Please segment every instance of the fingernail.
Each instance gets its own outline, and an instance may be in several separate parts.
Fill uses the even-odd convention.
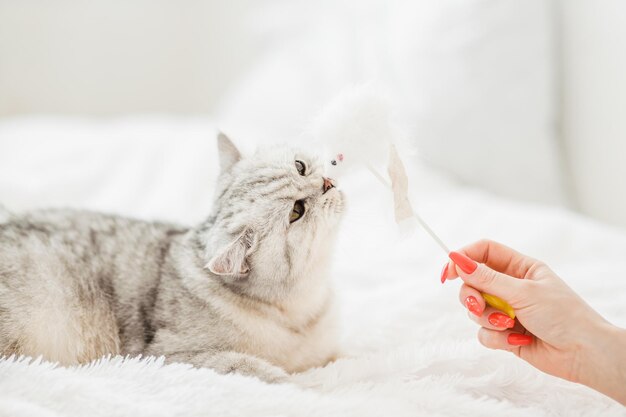
[[[489,323],[493,326],[500,328],[511,328],[515,325],[515,321],[505,314],[497,312],[493,312],[495,313],[490,314],[488,318]]]
[[[477,300],[474,296],[468,296],[465,300],[465,305],[468,310],[475,315],[479,317],[481,316],[482,312],[480,306],[480,305]]]
[[[478,266],[476,262],[464,255],[460,253],[456,252],[450,252],[449,257],[454,263],[458,265],[461,270],[467,274],[471,274],[475,271]]]
[[[441,273],[441,281],[442,285],[446,280],[448,271],[449,264],[446,264],[443,269]]]
[[[512,333],[508,335],[507,341],[510,345],[517,346],[526,346],[532,343],[533,339],[533,337],[529,335],[520,334],[516,333]]]

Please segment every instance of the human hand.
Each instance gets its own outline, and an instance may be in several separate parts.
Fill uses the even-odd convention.
[[[598,375],[599,362],[604,360],[609,351],[614,351],[617,345],[624,349],[625,332],[611,325],[598,314],[544,263],[524,255],[496,242],[484,240],[468,246],[449,256],[457,261],[449,261],[442,274],[442,282],[459,277],[464,281],[459,297],[462,304],[468,308],[470,318],[481,326],[478,333],[478,340],[487,348],[508,350],[542,371],[568,380],[585,384],[614,397],[607,389],[599,386],[607,375]],[[516,321],[486,304],[481,293],[492,294],[508,302],[516,312]],[[623,359],[623,353],[617,353],[618,364],[624,368]],[[626,374],[615,376],[623,387]],[[605,368],[615,368],[614,364],[606,363]]]

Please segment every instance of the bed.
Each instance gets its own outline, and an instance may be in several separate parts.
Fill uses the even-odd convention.
[[[291,383],[268,385],[256,379],[235,375],[219,375],[209,369],[196,369],[184,364],[164,365],[163,358],[107,357],[85,366],[66,368],[39,359],[10,357],[0,360],[0,415],[17,417],[50,416],[317,416],[321,415],[398,416],[541,416],[626,415],[623,406],[587,388],[545,375],[508,353],[486,350],[476,341],[476,328],[457,299],[458,280],[441,285],[438,275],[446,259],[444,253],[420,230],[406,239],[399,236],[391,218],[391,202],[372,176],[356,175],[345,179],[340,186],[347,193],[348,209],[342,225],[334,259],[333,277],[341,307],[343,356],[328,366],[291,376]],[[23,117],[0,122],[0,200],[7,209],[18,211],[39,207],[66,206],[99,210],[149,219],[160,219],[193,225],[208,214],[217,167],[215,147],[216,125],[206,118],[154,116],[100,120],[79,118]],[[626,327],[626,279],[626,234],[562,208],[501,198],[481,190],[463,185],[414,158],[408,162],[411,192],[422,215],[453,249],[483,237],[498,240],[545,261],[612,323]],[[254,139],[232,139],[248,151],[255,146]]]

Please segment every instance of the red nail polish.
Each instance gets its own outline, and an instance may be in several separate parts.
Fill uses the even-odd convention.
[[[460,253],[456,252],[450,252],[449,257],[453,262],[461,268],[461,270],[467,274],[471,274],[477,269],[478,265],[477,263],[468,257]]]
[[[510,345],[517,346],[526,346],[532,343],[533,339],[533,337],[529,335],[520,334],[516,333],[512,333],[508,335],[507,341]]]
[[[443,269],[441,273],[441,281],[442,285],[446,280],[448,271],[449,264],[446,264]]]
[[[465,300],[465,304],[468,310],[475,315],[479,317],[483,314],[481,310],[480,305],[477,300],[474,296],[468,296]]]
[[[490,314],[488,318],[489,323],[493,326],[500,328],[511,328],[515,325],[515,321],[505,314],[497,312],[493,312],[495,313]]]

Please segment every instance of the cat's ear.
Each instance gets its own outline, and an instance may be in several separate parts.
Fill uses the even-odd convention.
[[[233,143],[226,135],[219,131],[217,139],[219,157],[220,163],[220,168],[222,173],[227,171],[236,163],[241,160],[241,155],[238,149]]]
[[[230,276],[236,278],[246,277],[249,273],[249,266],[247,260],[247,256],[251,253],[255,246],[256,242],[256,238],[254,233],[251,229],[247,229],[237,237],[234,241],[227,245],[222,249],[209,261],[205,267],[212,273],[219,276]]]

